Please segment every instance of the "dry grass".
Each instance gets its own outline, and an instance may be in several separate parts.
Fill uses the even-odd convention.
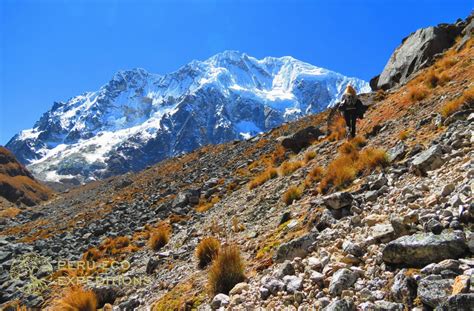
[[[411,102],[421,101],[422,100],[428,96],[428,91],[425,86],[413,85],[408,88],[408,97]]]
[[[268,167],[264,172],[257,176],[251,181],[249,182],[248,186],[249,190],[251,190],[255,188],[264,184],[265,182],[278,176],[278,172],[275,168],[271,167]]]
[[[7,218],[11,218],[15,217],[22,212],[21,211],[21,210],[15,207],[10,207],[12,208],[7,208],[3,210],[0,211],[0,218],[4,218],[3,217]]]
[[[149,244],[150,248],[156,251],[158,251],[162,248],[169,242],[170,234],[170,229],[165,226],[161,226],[151,232],[149,240]]]
[[[286,176],[290,175],[298,169],[302,167],[303,165],[304,164],[300,161],[287,161],[283,162],[279,169],[279,172],[281,176]]]
[[[285,204],[288,205],[292,204],[295,201],[300,199],[303,193],[303,189],[304,190],[302,187],[290,186],[287,190],[283,195],[282,199]]]
[[[304,156],[304,162],[307,163],[312,160],[316,157],[316,152],[313,150],[306,152]]]
[[[271,158],[272,162],[274,165],[278,165],[282,163],[282,162],[286,160],[286,149],[281,145],[277,145],[277,146],[272,154]]]
[[[344,139],[346,135],[346,126],[344,118],[340,115],[337,115],[330,126],[330,133],[331,133],[328,137],[329,142],[330,141],[334,141]]]
[[[328,166],[318,188],[319,192],[325,193],[332,188],[340,189],[350,184],[355,179],[358,174],[366,173],[378,167],[385,167],[388,163],[387,156],[384,150],[372,148],[366,148],[359,152],[356,148],[352,149],[349,147],[347,148],[340,149],[340,154]]]
[[[401,131],[398,134],[398,138],[403,141],[407,139],[410,135],[411,134],[411,130],[409,129],[405,129]]]
[[[197,246],[195,251],[195,255],[198,260],[198,267],[202,269],[212,262],[213,259],[217,257],[220,247],[220,242],[216,238],[212,237],[207,237],[200,241],[200,242]]]
[[[425,85],[429,88],[433,88],[437,87],[440,81],[440,78],[436,73],[434,69],[430,69],[426,74],[425,79]]]
[[[309,171],[305,179],[304,183],[305,187],[309,187],[315,182],[319,182],[322,178],[324,174],[324,169],[320,166],[315,166]]]
[[[245,230],[245,226],[239,221],[238,217],[234,216],[232,219],[232,228],[233,232],[240,232],[244,230]]]
[[[218,196],[214,196],[208,201],[202,201],[196,206],[195,210],[198,212],[205,212],[210,209],[221,200],[220,199]]]
[[[469,89],[465,90],[461,96],[454,99],[446,103],[441,107],[440,112],[442,116],[446,118],[447,117],[460,110],[461,108],[464,104],[468,106],[470,106],[474,104],[474,87],[470,87]]]
[[[365,138],[361,136],[357,136],[353,138],[350,141],[355,147],[359,149],[367,145],[367,142]]]
[[[82,288],[77,287],[75,288],[71,288],[65,292],[63,296],[55,302],[54,306],[54,310],[61,311],[97,311],[97,299],[93,291],[89,290],[85,290]]]
[[[387,95],[384,90],[381,89],[379,90],[375,93],[374,99],[377,101],[381,101],[384,100],[387,96]]]
[[[209,269],[208,282],[209,288],[212,294],[216,294],[221,293],[228,294],[231,289],[238,283],[245,281],[244,264],[240,254],[239,248],[235,245],[223,247]]]

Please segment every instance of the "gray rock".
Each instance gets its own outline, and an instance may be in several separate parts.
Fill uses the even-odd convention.
[[[230,297],[227,295],[220,293],[221,294],[217,294],[213,299],[211,303],[211,308],[214,309],[219,309],[220,307],[224,307],[228,305],[230,302]]]
[[[441,194],[441,196],[445,197],[452,193],[454,191],[455,187],[456,186],[452,183],[445,185],[442,190],[440,194]]]
[[[295,274],[295,270],[292,264],[289,260],[285,260],[283,264],[276,270],[275,275],[276,277],[281,278],[288,275],[293,275]]]
[[[464,110],[458,111],[449,116],[443,123],[444,126],[448,126],[456,121],[461,120],[466,120],[469,116],[471,114],[474,112],[474,109],[468,109]]]
[[[387,153],[388,157],[388,160],[391,162],[402,160],[406,153],[407,153],[406,146],[403,142],[399,142],[399,143],[390,149],[389,149]]]
[[[282,281],[273,277],[265,276],[264,278],[263,276],[261,283],[262,283],[262,287],[266,288],[269,292],[270,294],[275,295],[280,291],[282,291],[284,289],[285,285]]]
[[[289,293],[294,293],[297,291],[301,290],[303,286],[303,279],[298,277],[294,275],[286,275],[283,279],[284,284],[285,282],[286,287],[286,291]]]
[[[374,241],[386,243],[396,238],[395,233],[395,231],[391,224],[387,224],[383,223],[381,224],[377,224],[372,227],[370,233],[371,237]]]
[[[383,260],[389,264],[398,264],[416,267],[421,267],[433,262],[438,262],[445,259],[458,258],[464,255],[468,248],[465,237],[463,232],[459,231],[450,232],[446,230],[439,235],[430,233],[420,233],[409,236],[403,236],[387,244],[383,250]]]
[[[436,275],[432,275],[420,280],[418,286],[417,293],[422,302],[430,307],[435,308],[440,305],[445,301],[451,293],[452,289],[453,280],[447,279],[442,279],[441,276]]]
[[[339,192],[332,194],[328,195],[323,198],[323,203],[324,203],[326,207],[333,209],[340,209],[344,207],[350,207],[352,203],[353,199],[353,197],[350,193],[346,192]]]
[[[474,310],[474,293],[468,293],[466,294],[460,294],[452,296],[449,297],[446,301],[441,304],[437,310],[450,311],[470,311]]]
[[[374,202],[376,201],[378,196],[378,192],[374,190],[370,190],[372,191],[367,191],[364,195],[364,197],[365,201],[370,202]]]
[[[424,151],[414,158],[412,162],[411,170],[416,174],[422,176],[426,175],[427,172],[438,168],[442,166],[444,162],[442,158],[443,151],[441,145],[435,145]]]
[[[403,269],[395,276],[394,281],[391,287],[391,293],[394,300],[398,302],[405,303],[410,306],[412,305],[413,301],[416,297],[417,293],[417,283],[413,277],[407,275],[407,269]]]
[[[291,150],[296,153],[297,153],[302,149],[307,147],[314,141],[318,139],[318,137],[325,135],[320,129],[313,126],[308,127],[303,129],[290,136],[280,138],[281,144],[284,147]]]
[[[443,226],[439,221],[433,218],[432,218],[428,220],[424,225],[425,232],[431,232],[435,234],[439,234],[443,231],[444,227]]]
[[[335,272],[330,283],[329,287],[329,291],[332,295],[336,296],[341,294],[343,290],[348,288],[352,286],[357,280],[358,278],[358,274],[346,268],[343,268]]]
[[[410,76],[414,73],[430,64],[433,60],[435,55],[450,47],[454,44],[456,36],[460,34],[463,28],[456,25],[442,24],[435,27],[431,27],[420,29],[403,39],[401,44],[394,52],[385,66],[376,83],[372,82],[372,85],[375,84],[377,89],[388,89],[400,84],[402,84],[409,80]]]
[[[383,300],[378,300],[380,301],[375,301],[374,311],[402,311],[405,309],[403,304],[401,303],[396,303]]]
[[[345,242],[344,240],[342,247],[343,251],[349,254],[353,255],[357,257],[362,257],[364,253],[363,249],[357,244],[351,242],[346,240]]]
[[[288,259],[292,259],[296,257],[306,257],[308,253],[308,249],[316,240],[317,232],[310,232],[302,236],[294,239],[290,241],[279,246],[275,254],[273,259],[275,263],[280,263]]]
[[[356,309],[354,304],[352,300],[346,299],[337,299],[324,308],[322,309],[325,311],[353,311]]]

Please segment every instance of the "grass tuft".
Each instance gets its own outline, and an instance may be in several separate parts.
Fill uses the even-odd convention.
[[[305,153],[304,158],[304,162],[307,163],[314,159],[316,157],[316,153],[313,149],[312,151],[309,151]]]
[[[158,251],[162,248],[169,242],[170,232],[169,228],[165,226],[161,226],[151,232],[149,240],[149,244],[150,248],[156,251]]]
[[[279,169],[279,172],[281,176],[286,176],[290,175],[295,171],[303,166],[303,163],[300,161],[286,161],[284,162],[283,162]]]
[[[86,290],[80,287],[71,288],[64,293],[63,297],[56,301],[55,305],[54,310],[63,311],[97,311],[97,300],[96,296],[94,292],[90,290]]]
[[[284,204],[288,205],[292,204],[295,201],[300,199],[302,195],[303,191],[303,189],[302,187],[290,186],[287,190],[283,195],[282,200],[286,203]]]
[[[249,182],[248,186],[249,190],[251,190],[255,188],[264,184],[265,182],[278,176],[278,172],[275,168],[271,167],[267,168],[264,172],[257,176],[251,181]]]
[[[208,281],[209,288],[213,295],[220,293],[228,294],[231,289],[238,283],[245,281],[244,264],[240,254],[240,251],[238,247],[234,245],[224,247],[220,250],[218,255],[211,265],[209,272]]]
[[[216,238],[212,237],[207,237],[200,241],[196,248],[195,255],[198,260],[198,267],[202,269],[206,267],[209,264],[215,259],[219,252],[220,246],[220,242]]]

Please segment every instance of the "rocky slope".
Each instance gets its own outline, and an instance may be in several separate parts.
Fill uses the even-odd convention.
[[[92,289],[98,300],[98,307],[107,310],[208,310],[221,308],[231,310],[310,310],[314,309],[335,310],[472,310],[474,306],[474,288],[471,281],[474,274],[474,206],[472,200],[474,169],[474,123],[473,42],[472,38],[461,48],[454,46],[430,66],[415,73],[405,85],[391,91],[366,94],[361,99],[370,107],[364,120],[359,124],[360,132],[356,139],[346,142],[337,121],[330,134],[325,127],[327,112],[301,118],[247,140],[200,148],[188,154],[163,161],[140,172],[113,177],[75,188],[32,210],[23,211],[0,222],[0,302],[6,310],[13,310],[18,304],[60,310],[54,300],[64,296],[69,283],[60,285],[59,276],[83,277],[88,276],[141,278],[148,281],[140,284],[100,284],[95,281],[83,286]],[[211,293],[207,288],[209,268],[200,269],[194,252],[200,240],[210,236],[239,249],[244,259],[246,279],[225,293]],[[131,266],[122,270],[69,267],[57,269],[58,261],[82,259],[97,262],[128,260]],[[52,267],[44,263],[28,275],[11,274],[17,259],[30,252],[49,259]],[[163,228],[170,230],[169,240],[158,252],[149,246],[150,237]],[[42,280],[44,285],[36,294],[26,294],[32,276]],[[280,145],[287,139],[297,139],[302,149],[286,150]],[[287,200],[290,188],[295,193],[294,200]],[[316,134],[307,141],[302,132]],[[269,168],[274,167],[277,174],[271,174]]]
[[[29,206],[35,205],[51,197],[52,193],[48,188],[36,180],[33,176],[23,165],[19,163],[11,152],[4,147],[0,147],[0,196],[11,202],[19,205],[22,204]]]
[[[305,115],[319,112],[335,102],[348,83],[353,84],[359,91],[366,92],[370,90],[366,82],[305,63],[290,57],[256,59],[243,53],[232,51],[227,51],[216,55],[205,61],[193,61],[175,72],[161,76],[139,69],[119,72],[97,92],[89,92],[72,98],[65,102],[57,102],[31,129],[23,131],[11,139],[7,146],[40,180],[68,183],[75,183],[100,179],[132,171],[138,171],[169,157],[192,151],[201,146],[248,138]]]

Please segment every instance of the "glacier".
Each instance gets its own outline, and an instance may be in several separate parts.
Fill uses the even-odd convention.
[[[348,83],[361,92],[369,92],[370,88],[367,82],[306,63],[289,56],[258,59],[237,51],[225,51],[202,61],[193,61],[174,72],[163,75],[150,73],[141,68],[117,72],[108,83],[95,92],[87,92],[66,101],[56,102],[34,125],[32,129],[23,130],[12,138],[6,145],[33,173],[40,180],[65,183],[70,182],[82,183],[132,171],[137,171],[166,158],[189,152],[201,146],[221,143],[237,139],[248,139],[288,121],[294,120],[308,114],[317,113],[336,103]]]

